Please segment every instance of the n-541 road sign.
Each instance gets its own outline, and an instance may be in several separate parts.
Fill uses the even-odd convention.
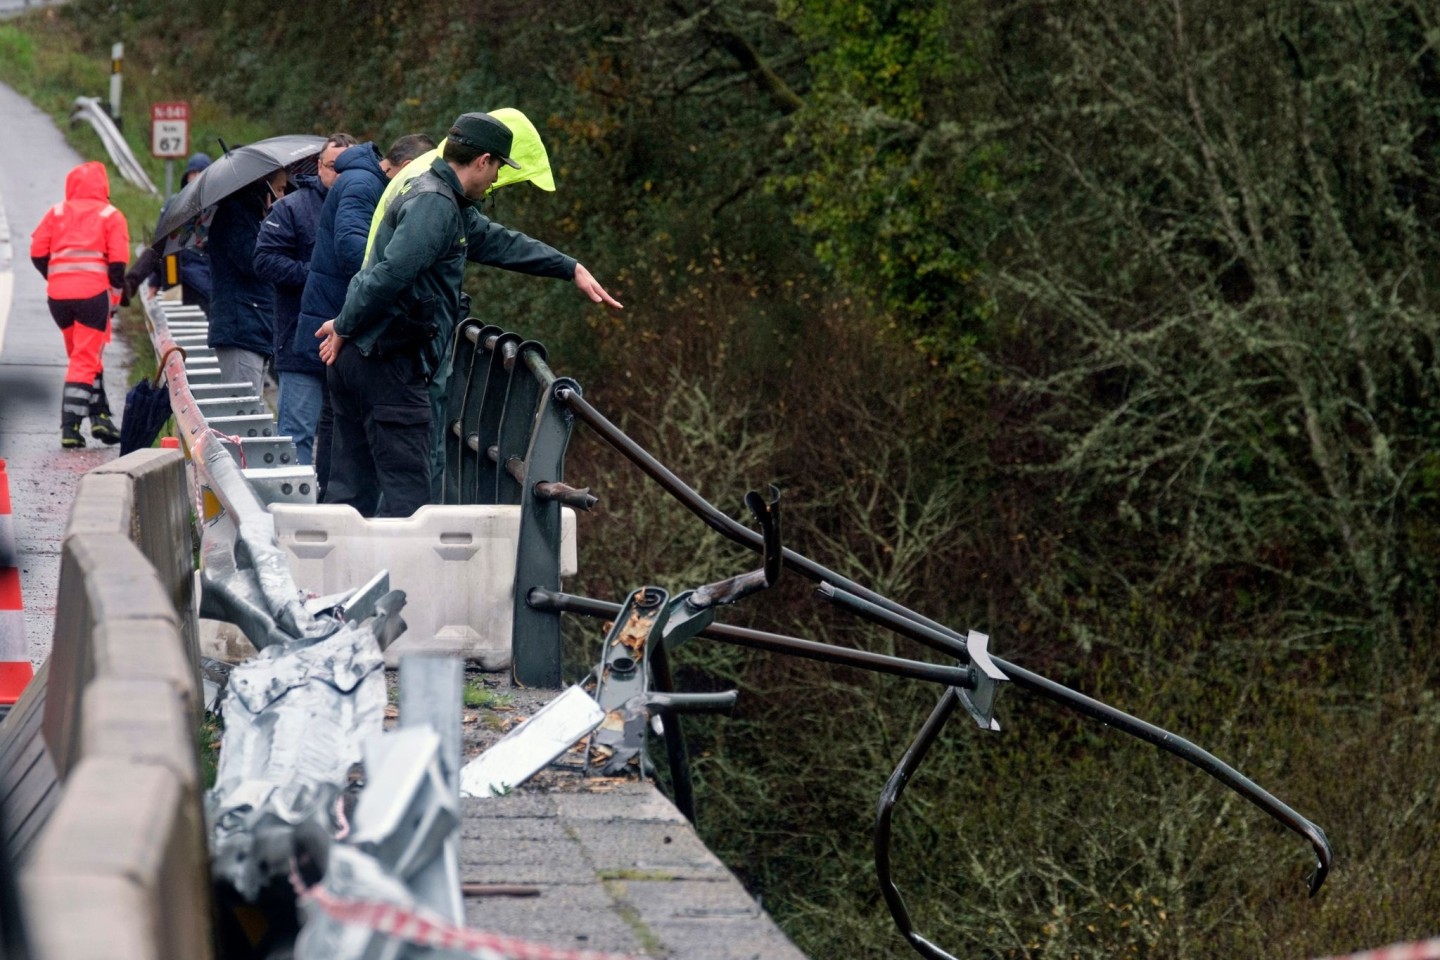
[[[189,151],[189,104],[182,102],[153,103],[151,110],[151,128],[152,154],[158,158],[177,158],[186,156]]]

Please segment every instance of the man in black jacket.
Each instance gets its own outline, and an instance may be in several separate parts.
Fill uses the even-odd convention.
[[[434,141],[424,134],[409,134],[396,139],[383,157],[372,142],[361,143],[346,149],[334,160],[335,181],[328,191],[317,226],[311,267],[301,299],[300,312],[292,342],[294,356],[308,361],[316,372],[321,401],[317,420],[310,424],[314,439],[314,464],[321,500],[328,486],[333,417],[325,371],[315,333],[321,323],[338,315],[350,281],[362,266],[370,221],[377,202],[393,174],[420,154],[434,147]]]
[[[508,157],[513,139],[510,129],[485,113],[466,113],[448,131],[445,152],[390,205],[376,236],[372,258],[351,283],[340,316],[320,326],[321,357],[327,364],[335,421],[331,478],[325,502],[350,504],[366,516],[407,517],[430,499],[431,409],[427,388],[460,316],[461,287],[466,260],[534,275],[569,280],[591,301],[621,308],[584,266],[549,246],[485,218],[473,207],[495,180],[501,163],[520,166]]]

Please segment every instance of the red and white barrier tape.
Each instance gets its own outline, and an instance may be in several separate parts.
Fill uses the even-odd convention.
[[[1318,960],[1440,960],[1440,937],[1432,939],[1409,943],[1399,943],[1371,950],[1346,955],[1321,958]]]
[[[317,885],[306,892],[303,899],[315,903],[328,916],[338,922],[357,925],[414,944],[440,949],[465,951],[482,960],[639,960],[634,956],[550,947],[514,938],[451,925],[443,919],[428,912],[407,909],[383,902],[345,900],[332,896]]]
[[[246,461],[242,439],[239,435],[228,435],[216,428],[207,425],[208,433],[224,441],[234,444],[237,451],[239,465],[242,470],[247,469]]]

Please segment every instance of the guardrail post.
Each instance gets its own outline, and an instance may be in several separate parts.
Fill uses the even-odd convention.
[[[523,685],[553,689],[561,686],[562,644],[559,611],[544,612],[531,607],[527,601],[531,589],[560,590],[560,544],[562,528],[562,508],[559,502],[535,496],[536,483],[563,481],[563,460],[573,425],[573,414],[555,395],[562,388],[581,394],[579,384],[571,378],[552,379],[528,376],[524,378],[543,385],[525,457],[523,491],[517,549],[513,620],[513,651],[512,668],[514,679]]]
[[[473,318],[465,318],[456,328],[451,348],[451,372],[446,391],[441,437],[445,455],[440,500],[441,504],[460,503],[458,482],[465,452],[465,432],[459,427],[464,418],[478,348],[474,333],[481,324]]]
[[[455,345],[454,367],[448,391],[444,436],[446,455],[442,502],[449,504],[474,503],[474,481],[476,465],[469,439],[478,435],[480,413],[490,353],[485,340],[502,332],[498,326],[480,324],[475,318],[467,318],[460,326]]]
[[[506,357],[516,357],[523,338],[518,333],[506,332],[498,335],[490,354],[484,387],[478,426],[478,449],[475,454],[476,474],[476,493],[470,502],[478,504],[497,504],[497,476],[502,466],[489,456],[489,448],[497,444],[513,363],[507,366]]]
[[[504,402],[499,431],[495,439],[497,471],[496,504],[522,504],[522,483],[513,475],[510,461],[525,458],[530,443],[540,396],[553,378],[544,364],[547,352],[541,343],[534,341],[525,341],[520,346],[513,362]],[[547,376],[542,380],[530,366],[536,358]]]

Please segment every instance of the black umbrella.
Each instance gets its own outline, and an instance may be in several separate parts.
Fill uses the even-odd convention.
[[[316,135],[290,134],[265,139],[230,150],[202,171],[168,202],[156,229],[155,246],[162,247],[173,234],[178,242],[170,244],[170,250],[184,243],[184,228],[200,220],[222,199],[283,167],[289,167],[321,153],[328,141],[326,137]]]
[[[172,354],[179,353],[183,361],[186,352],[176,344],[167,348],[157,364],[154,379],[141,379],[127,392],[121,426],[120,455],[124,455],[134,451],[151,447],[160,431],[172,415],[169,390],[165,380],[165,367]]]
[[[120,455],[151,447],[160,431],[172,415],[168,386],[162,385],[157,386],[147,378],[138,382],[127,392],[121,426]]]

